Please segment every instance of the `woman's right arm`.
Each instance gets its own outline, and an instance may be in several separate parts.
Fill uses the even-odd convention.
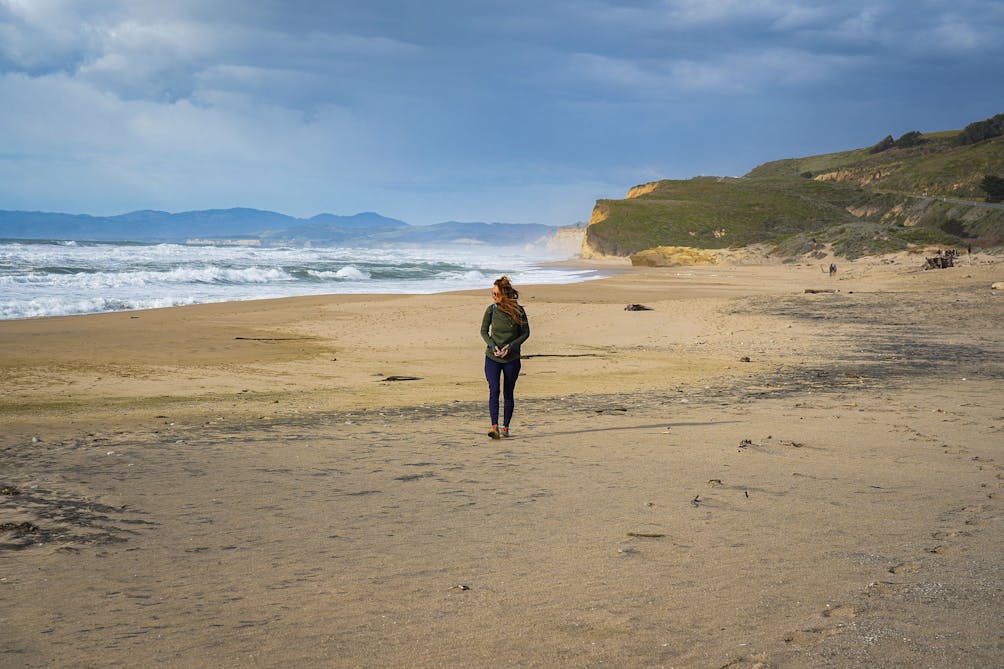
[[[486,345],[490,346],[494,343],[489,334],[492,317],[492,309],[490,305],[486,310],[482,320],[481,331],[481,338],[485,341]]]

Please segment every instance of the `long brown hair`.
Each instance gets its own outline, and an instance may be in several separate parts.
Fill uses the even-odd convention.
[[[498,289],[502,297],[500,301],[496,303],[498,309],[507,315],[517,324],[522,325],[523,319],[520,308],[517,302],[519,295],[518,291],[512,285],[508,277],[504,275],[494,281],[493,285]]]

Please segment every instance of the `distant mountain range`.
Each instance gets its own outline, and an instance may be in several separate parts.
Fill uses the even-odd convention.
[[[104,217],[75,214],[0,210],[0,239],[51,239],[85,241],[197,242],[208,243],[242,240],[265,245],[284,245],[333,244],[363,246],[428,246],[450,244],[490,244],[498,246],[523,246],[550,240],[559,228],[548,225],[469,222],[447,222],[430,225],[417,226],[372,212],[343,216],[326,213],[303,219],[269,211],[245,208],[173,212],[145,210]]]

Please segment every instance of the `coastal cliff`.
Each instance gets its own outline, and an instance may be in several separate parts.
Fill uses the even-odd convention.
[[[1004,207],[989,188],[1004,177],[1004,134],[974,139],[968,130],[931,133],[908,133],[898,140],[887,138],[871,148],[764,163],[742,177],[698,177],[687,180],[662,180],[632,186],[623,199],[597,200],[583,237],[580,254],[584,258],[635,257],[639,263],[665,262],[665,247],[710,250],[741,249],[761,244],[772,253],[786,257],[823,253],[825,249],[847,258],[895,251],[922,245],[994,247],[1004,245]],[[719,258],[719,254],[692,253],[692,258]],[[662,247],[661,252],[638,254]]]

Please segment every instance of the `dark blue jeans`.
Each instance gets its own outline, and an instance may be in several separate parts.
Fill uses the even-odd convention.
[[[521,367],[521,361],[517,359],[506,363],[497,362],[486,356],[485,361],[485,374],[489,388],[488,406],[492,425],[498,425],[500,386],[500,380],[502,380],[501,388],[504,401],[503,425],[508,427],[514,411],[514,390]]]

